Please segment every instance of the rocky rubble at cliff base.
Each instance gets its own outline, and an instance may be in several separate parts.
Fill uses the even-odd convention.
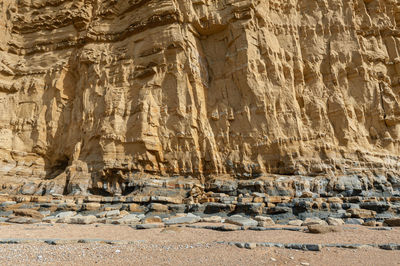
[[[236,197],[221,193],[209,193],[207,198],[200,202],[184,202],[183,198],[162,196],[117,196],[113,197],[91,196],[64,196],[60,195],[46,196],[11,195],[0,195],[0,218],[3,222],[18,223],[37,223],[41,222],[54,223],[90,224],[94,223],[121,224],[135,225],[140,224],[158,224],[152,226],[166,226],[180,224],[192,224],[202,222],[224,222],[224,226],[216,230],[237,230],[241,228],[257,228],[261,230],[275,224],[284,224],[301,226],[320,225],[326,225],[339,226],[345,224],[350,224],[372,226],[380,226],[384,224],[388,226],[399,226],[400,202],[400,197],[361,197],[357,196],[347,197],[314,198],[310,197],[293,198],[286,196],[270,196],[260,193],[247,194]]]

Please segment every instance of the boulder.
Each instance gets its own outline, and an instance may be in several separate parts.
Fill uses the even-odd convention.
[[[320,219],[321,218],[314,217],[312,218],[306,218],[306,219],[302,224],[302,226],[317,225],[327,225],[327,221],[326,223],[325,221]]]
[[[266,227],[270,226],[275,225],[275,222],[269,217],[261,216],[257,216],[253,219],[257,221],[258,221],[258,226],[261,227]]]
[[[328,225],[337,226],[343,225],[345,224],[343,220],[339,218],[328,217],[326,220],[326,223],[327,221]]]

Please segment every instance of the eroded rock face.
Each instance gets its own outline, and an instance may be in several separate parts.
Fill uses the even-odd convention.
[[[349,178],[360,183],[358,190],[369,190],[380,178],[387,188],[399,189],[400,121],[400,4],[393,0],[284,0],[259,1],[255,0],[191,0],[2,0],[0,6],[0,181],[4,190],[27,194],[42,193],[120,193],[127,194],[133,189],[129,184],[134,178],[146,178],[146,173],[155,176],[190,176],[202,183],[211,178],[249,179],[280,175],[325,177],[325,186],[344,190]]]

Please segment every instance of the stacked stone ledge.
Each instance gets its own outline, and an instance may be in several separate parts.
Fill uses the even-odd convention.
[[[271,195],[262,191],[262,181],[247,181],[231,181],[224,184],[218,181],[204,185],[195,184],[166,187],[162,185],[158,187],[152,186],[144,196],[135,191],[130,195],[103,196],[95,195],[61,195],[57,194],[40,196],[34,195],[0,195],[0,214],[2,222],[29,223],[43,222],[56,223],[75,223],[82,224],[95,223],[128,224],[133,225],[145,223],[152,224],[156,227],[161,225],[174,225],[167,220],[182,216],[182,224],[203,222],[220,222],[228,219],[234,215],[250,218],[256,222],[247,227],[257,227],[264,228],[274,223],[294,225],[306,225],[307,219],[313,218],[329,224],[333,223],[362,224],[372,226],[382,225],[386,220],[390,226],[397,226],[400,212],[400,197],[393,193],[390,197],[381,192],[375,192],[375,196],[343,196],[347,193],[324,192],[320,194],[314,192],[306,191],[300,194],[289,189],[279,191],[270,189]],[[150,222],[149,217],[159,217]],[[187,218],[188,214],[199,218]],[[149,225],[141,228],[153,228]]]

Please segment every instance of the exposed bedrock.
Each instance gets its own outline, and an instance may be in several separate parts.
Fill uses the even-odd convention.
[[[329,195],[399,195],[400,184],[400,2],[393,0],[268,0],[190,0],[2,0],[0,5],[0,184],[4,192],[30,194],[129,194],[148,189],[137,186],[137,182],[151,178],[161,180],[180,179],[183,187],[189,188],[192,181],[207,190],[217,192],[231,185],[237,190],[225,191],[233,196],[241,193],[238,183],[244,180],[260,181],[263,185],[253,190],[268,193],[265,183],[277,188],[273,193],[285,196],[281,186],[295,196],[303,191]]]

